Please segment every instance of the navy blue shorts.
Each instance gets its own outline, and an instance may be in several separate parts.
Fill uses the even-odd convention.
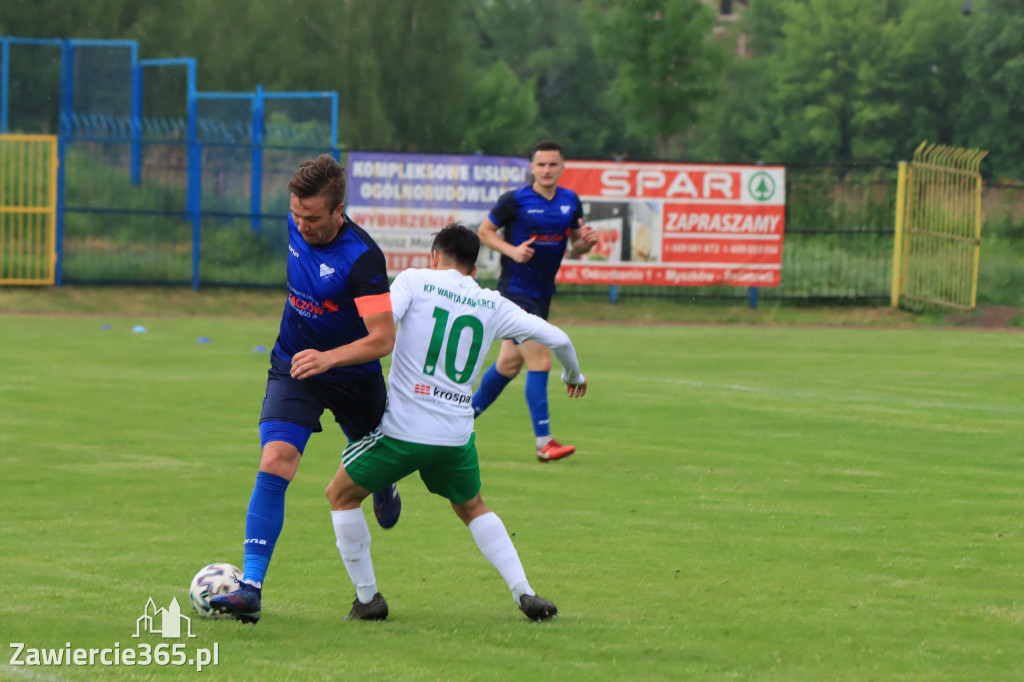
[[[509,300],[515,303],[527,312],[547,320],[549,315],[551,297],[535,298],[523,294],[507,292],[502,291],[502,295]]]
[[[290,367],[272,357],[260,419],[260,423],[271,422],[287,422],[315,432],[321,432],[320,418],[325,409],[331,412],[349,441],[360,440],[379,425],[386,405],[386,388],[383,374],[379,372],[366,377],[343,383],[327,383],[311,378],[297,381],[290,376]]]

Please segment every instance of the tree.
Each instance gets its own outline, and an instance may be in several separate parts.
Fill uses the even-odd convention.
[[[697,121],[701,104],[714,98],[720,87],[730,59],[728,44],[717,40],[713,33],[715,13],[698,0],[638,0],[627,3],[603,2],[587,0],[587,16],[598,55],[617,64],[617,77],[611,85],[610,94],[623,110],[627,132],[640,138],[655,140],[660,158],[668,156],[672,141],[690,129]]]
[[[963,36],[963,68],[966,81],[964,93],[957,108],[956,138],[959,144],[987,150],[989,154],[987,161],[996,177],[1024,179],[1024,55],[1024,13],[1016,0],[990,0],[984,3],[976,3]]]
[[[786,162],[820,163],[837,161],[849,163],[857,159],[887,159],[892,151],[892,142],[876,134],[876,130],[899,113],[899,105],[893,98],[892,66],[886,38],[891,34],[895,22],[893,9],[885,2],[862,2],[858,0],[810,0],[786,3],[782,42],[777,52],[769,56],[769,74],[775,86],[771,97],[774,111],[785,117],[777,122],[777,137],[768,144],[765,156]]]
[[[533,95],[535,84],[532,80],[522,84],[505,61],[497,61],[474,85],[469,98],[469,114],[462,146],[465,151],[479,151],[484,153],[513,155],[523,153],[536,133],[536,122],[539,109]]]
[[[562,0],[491,0],[475,3],[473,12],[476,29],[480,37],[481,54],[484,59],[507,64],[521,83],[531,83],[538,110],[530,132],[517,146],[506,150],[508,154],[525,154],[540,139],[555,139],[564,147],[568,155],[577,158],[600,158],[627,151],[639,154],[648,146],[637,140],[627,140],[620,116],[604,97],[605,86],[613,77],[615,68],[596,60],[589,31],[581,15],[581,3]]]
[[[746,31],[755,54],[731,71],[724,97],[705,109],[696,136],[696,146],[708,160],[759,160],[790,163],[823,163],[906,159],[922,139],[961,145],[966,138],[960,114],[965,102],[979,97],[969,89],[965,71],[965,40],[978,45],[979,39],[963,37],[971,20],[961,16],[959,0],[893,0],[871,3],[851,1],[784,0],[773,3],[753,3],[737,30]]]
[[[959,12],[962,0],[912,0],[888,39],[891,44],[894,78],[897,83],[895,94],[901,104],[900,113],[886,133],[893,138],[894,153],[900,158],[907,158],[923,139],[948,145],[957,144],[957,109],[965,95],[964,48],[961,38],[970,20]]]

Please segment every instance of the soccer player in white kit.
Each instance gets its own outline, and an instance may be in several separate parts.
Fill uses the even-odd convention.
[[[378,591],[369,550],[372,537],[359,504],[373,491],[385,488],[417,470],[429,491],[447,498],[458,517],[466,523],[481,552],[505,580],[519,609],[528,617],[541,622],[559,613],[554,603],[537,596],[527,580],[523,566],[501,519],[483,503],[473,427],[472,389],[494,339],[532,339],[550,348],[560,363],[569,398],[583,397],[587,389],[571,340],[563,331],[505,299],[496,291],[481,288],[474,279],[480,242],[476,233],[458,222],[439,231],[432,244],[430,269],[410,269],[401,273],[391,285],[391,303],[397,330],[388,383],[388,404],[378,429],[344,449],[341,468],[327,490],[338,547],[357,594],[347,619],[384,620],[389,606]]]

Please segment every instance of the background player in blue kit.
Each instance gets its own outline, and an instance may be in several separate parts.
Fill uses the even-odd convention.
[[[262,584],[283,523],[285,491],[295,475],[309,435],[321,431],[320,418],[325,408],[330,411],[350,442],[363,438],[378,425],[386,407],[386,388],[379,359],[393,351],[395,335],[385,257],[371,237],[344,214],[345,170],[328,154],[302,163],[287,185],[291,192],[288,231],[287,299],[271,359],[260,421],[261,459],[246,518],[243,582],[236,591],[211,598],[211,607],[245,622],[256,623],[261,615]],[[374,493],[375,511],[382,526],[389,527],[397,521],[400,503],[395,486]]]
[[[551,298],[556,291],[554,281],[568,245],[576,255],[588,252],[597,242],[597,232],[584,224],[582,207],[576,192],[557,186],[565,165],[561,147],[553,141],[543,141],[535,146],[531,157],[532,185],[502,195],[478,230],[481,243],[501,254],[501,268],[497,290],[526,311],[544,319],[548,318]],[[507,338],[502,343],[497,361],[485,372],[472,399],[474,413],[479,417],[526,364],[527,370],[525,393],[535,434],[537,458],[543,463],[572,455],[576,447],[559,443],[551,435],[547,390],[551,361],[550,350],[535,341],[516,342]]]

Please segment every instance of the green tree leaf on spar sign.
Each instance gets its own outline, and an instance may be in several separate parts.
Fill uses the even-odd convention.
[[[591,0],[586,3],[586,14],[594,37],[596,54],[618,63],[618,76],[611,86],[611,93],[624,110],[627,131],[637,137],[656,138],[660,157],[667,154],[671,138],[685,132],[696,122],[700,104],[714,97],[721,86],[730,58],[728,43],[719,41],[714,37],[715,12],[697,0],[639,0],[627,3],[602,2]]]

